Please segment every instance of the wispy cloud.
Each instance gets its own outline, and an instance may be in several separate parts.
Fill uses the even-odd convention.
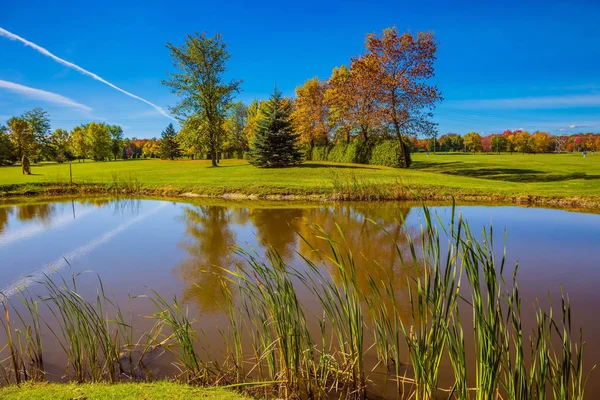
[[[84,75],[89,76],[98,81],[103,83],[116,90],[128,96],[143,102],[156,109],[159,113],[168,118],[175,121],[175,119],[171,116],[162,108],[141,97],[124,90],[95,74],[77,65],[63,59],[55,55],[46,49],[17,35],[10,32],[0,27],[0,35],[9,39],[18,41],[29,47],[61,64],[73,69]]]
[[[579,129],[588,127],[592,127],[595,125],[585,124],[571,124],[567,126],[559,128],[558,131],[562,132],[575,129]]]
[[[600,107],[600,94],[583,94],[581,95],[553,96],[529,97],[496,99],[466,100],[462,100],[448,101],[446,104],[450,103],[453,107],[461,109],[554,109],[584,107]]]
[[[40,100],[64,106],[73,107],[88,112],[92,110],[90,107],[77,102],[69,98],[55,93],[33,88],[8,81],[0,80],[0,89],[4,89],[9,91],[14,92],[26,97],[38,100]]]

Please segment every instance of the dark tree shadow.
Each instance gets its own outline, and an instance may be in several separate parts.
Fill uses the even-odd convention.
[[[311,162],[310,164],[300,164],[295,167],[302,168],[331,168],[342,169],[340,168],[349,169],[372,169],[367,166],[351,165],[333,164],[315,163]]]
[[[446,174],[485,179],[499,180],[511,182],[556,182],[580,179],[589,180],[593,180],[600,179],[600,175],[589,175],[582,172],[578,172],[566,174],[553,174],[541,171],[528,169],[508,168],[478,168],[474,169],[461,169],[444,171],[440,171]]]

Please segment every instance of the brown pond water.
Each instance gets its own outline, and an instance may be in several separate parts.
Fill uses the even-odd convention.
[[[316,222],[332,233],[337,223],[355,253],[366,259],[375,259],[382,265],[381,278],[392,281],[402,297],[411,268],[401,268],[390,238],[406,244],[406,235],[417,238],[425,216],[419,205],[399,203],[300,204],[279,202],[228,202],[205,200],[188,203],[151,200],[89,200],[46,202],[42,200],[16,205],[0,204],[0,290],[15,302],[15,286],[28,285],[32,291],[42,290],[37,282],[44,273],[69,275],[83,271],[92,271],[98,274],[122,307],[129,310],[136,330],[142,332],[150,328],[152,322],[145,317],[156,310],[147,298],[130,298],[155,290],[166,298],[176,296],[186,305],[204,332],[212,351],[222,351],[219,327],[226,325],[218,266],[231,267],[234,262],[232,246],[236,244],[263,253],[265,241],[274,246],[285,260],[301,269],[305,268],[296,252],[308,254],[309,248],[297,235],[312,236],[307,222]],[[545,209],[504,206],[469,206],[457,207],[474,231],[492,223],[496,231],[496,247],[500,255],[503,244],[502,229],[507,231],[506,246],[508,265],[519,263],[519,284],[523,300],[523,318],[527,336],[534,318],[533,302],[538,298],[544,301],[549,293],[558,300],[561,284],[570,296],[573,308],[573,325],[582,327],[587,344],[585,359],[588,367],[600,361],[600,317],[596,314],[600,307],[600,215]],[[45,346],[46,360],[51,379],[59,379],[64,372],[65,360],[58,346]],[[79,279],[79,291],[86,296],[94,296],[98,286],[95,274],[84,274]],[[317,303],[304,289],[298,289],[301,300],[309,313],[319,314]],[[167,357],[154,361],[154,375],[163,376],[173,373]],[[600,380],[594,375],[588,384],[586,399],[600,398]],[[432,206],[431,211],[438,214],[443,224],[449,223],[451,212],[450,206]],[[358,281],[368,291],[367,277],[373,271],[359,262]],[[446,386],[451,383],[451,369],[443,368],[440,381]],[[377,388],[380,379],[373,375],[374,391],[386,392]],[[388,230],[388,235],[368,221],[375,221]],[[472,337],[467,329],[467,344]],[[399,220],[407,221],[403,228]],[[53,338],[47,333],[45,341]]]

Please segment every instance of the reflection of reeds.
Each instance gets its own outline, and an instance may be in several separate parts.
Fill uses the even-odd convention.
[[[582,399],[589,371],[583,365],[584,341],[572,334],[570,301],[562,294],[559,317],[554,317],[552,307],[545,310],[537,303],[537,323],[529,340],[524,339],[521,316],[521,299],[514,269],[510,283],[504,281],[505,254],[498,260],[493,253],[494,233],[491,228],[484,231],[482,240],[477,240],[465,222],[453,212],[450,227],[444,227],[424,208],[425,222],[418,241],[407,234],[402,244],[395,245],[400,267],[418,271],[408,277],[403,290],[408,291],[409,315],[404,312],[406,305],[400,304],[397,285],[376,270],[384,267],[372,259],[367,291],[360,289],[353,250],[339,227],[335,235],[316,225],[312,226],[315,239],[327,244],[321,248],[306,238],[305,270],[290,266],[274,248],[268,248],[265,257],[238,247],[237,253],[243,261],[236,270],[218,270],[219,275],[226,274],[221,286],[229,321],[228,329],[220,330],[227,350],[225,360],[219,362],[195,322],[177,300],[167,301],[156,292],[150,297],[157,310],[155,327],[143,334],[145,344],[138,361],[142,365],[144,356],[157,348],[170,354],[181,373],[176,377],[189,383],[244,388],[259,396],[293,398],[326,397],[331,391],[340,396],[364,398],[369,388],[370,372],[365,363],[365,355],[373,345],[378,362],[388,367],[397,384],[398,397],[420,399],[450,398],[461,399],[545,400],[550,392],[553,399]],[[90,303],[78,293],[75,276],[71,281],[43,279],[45,295],[37,298],[24,290],[19,297],[25,308],[21,315],[5,301],[2,322],[7,339],[6,354],[0,372],[7,383],[43,378],[44,364],[41,332],[44,325],[54,334],[67,357],[67,376],[78,381],[116,381],[131,376],[122,365],[123,357],[132,364],[133,332],[115,303],[106,295],[101,282],[96,300]],[[467,346],[460,311],[466,305],[472,316],[474,361],[467,360]],[[454,383],[448,388],[441,388],[438,379],[441,366],[446,359],[454,374]],[[300,299],[299,290],[310,295],[320,306],[316,316]],[[56,321],[42,321],[39,310],[40,305],[47,306]],[[448,238],[447,252],[442,254],[440,228]],[[311,319],[317,320],[319,329],[310,331]],[[373,333],[374,343],[368,343],[368,331]],[[243,348],[248,337],[251,349]],[[116,315],[114,319],[106,318],[109,313]]]

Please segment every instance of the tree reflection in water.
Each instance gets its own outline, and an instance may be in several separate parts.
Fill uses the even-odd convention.
[[[409,285],[413,285],[419,274],[418,265],[414,265],[410,251],[408,235],[414,240],[418,234],[415,229],[407,228],[402,222],[408,217],[411,207],[400,208],[396,205],[368,204],[360,204],[350,206],[338,206],[325,209],[311,210],[307,214],[306,222],[301,229],[301,233],[306,241],[300,241],[299,252],[314,262],[320,262],[330,254],[328,242],[319,237],[309,224],[313,223],[319,225],[343,248],[346,242],[354,257],[356,272],[356,282],[362,294],[369,296],[375,294],[370,278],[378,285],[378,290],[384,291],[383,285],[391,283],[394,288],[399,314],[407,322],[411,317],[409,290]],[[328,272],[334,281],[339,282],[340,278],[338,269],[325,262]],[[398,254],[399,249],[404,260],[404,265]],[[383,298],[391,302],[389,298],[377,296],[378,300]]]
[[[188,257],[178,265],[176,269],[184,283],[183,298],[184,303],[194,303],[198,305],[201,311],[214,311],[219,309],[223,306],[224,300],[221,284],[222,271],[220,267],[227,268],[232,264],[232,258],[233,246],[236,241],[236,236],[229,226],[236,215],[240,219],[240,213],[233,214],[229,208],[218,206],[194,206],[185,208],[183,217],[186,227],[185,234],[192,240],[188,242],[181,242],[180,246],[188,253]]]
[[[407,235],[415,238],[419,233],[406,228],[401,222],[408,217],[411,209],[393,204],[354,204],[312,208],[260,208],[209,206],[190,206],[184,208],[183,218],[186,227],[185,234],[189,241],[180,242],[180,247],[188,253],[186,259],[175,269],[184,283],[183,301],[196,304],[202,312],[222,311],[225,301],[220,284],[224,275],[222,268],[230,268],[235,264],[234,247],[237,243],[237,237],[231,226],[251,224],[251,229],[261,246],[270,244],[286,262],[298,265],[302,261],[295,254],[296,250],[313,261],[320,258],[315,252],[327,254],[327,243],[316,237],[310,226],[311,222],[320,225],[337,240],[341,240],[340,230],[343,234],[355,257],[357,272],[357,283],[364,294],[374,293],[369,278],[376,282],[392,283],[396,293],[399,310],[407,319],[410,315],[409,286],[418,276],[417,266],[413,265]],[[332,279],[339,280],[339,270],[327,267]],[[406,262],[402,265],[396,244],[402,253]],[[308,243],[301,239],[298,232],[306,239]]]
[[[8,223],[9,217],[13,212],[13,208],[11,207],[0,207],[0,234],[2,234],[4,230]]]

